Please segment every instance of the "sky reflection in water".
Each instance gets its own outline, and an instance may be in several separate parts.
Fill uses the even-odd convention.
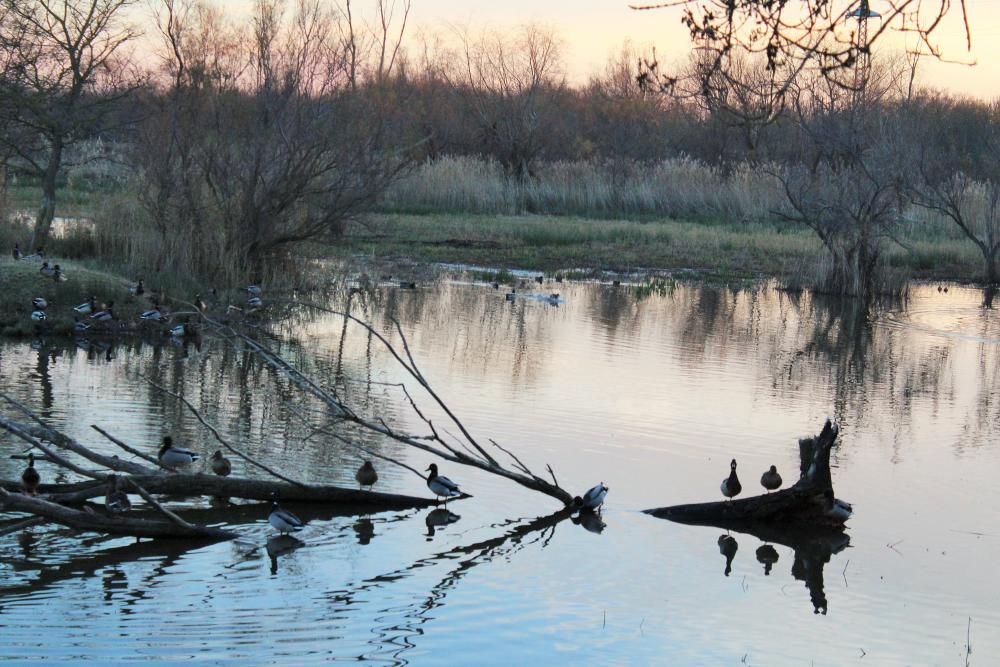
[[[244,538],[232,543],[198,546],[78,536],[57,527],[0,537],[0,629],[7,659],[162,659],[200,662],[293,660],[296,664],[360,657],[386,663],[521,662],[841,665],[864,656],[865,664],[964,664],[968,617],[972,617],[973,665],[998,652],[994,559],[1000,527],[994,511],[977,500],[990,493],[999,456],[995,444],[1000,409],[995,399],[1000,323],[976,290],[916,287],[907,301],[860,314],[845,304],[765,289],[735,290],[684,287],[640,300],[627,286],[561,284],[559,305],[524,296],[511,303],[488,286],[446,282],[434,288],[384,291],[354,308],[390,335],[387,314],[399,319],[422,371],[479,438],[494,437],[539,471],[551,462],[562,484],[577,493],[602,480],[612,489],[602,517],[533,520],[557,509],[551,500],[471,469],[441,467],[476,498],[449,504],[450,515],[420,511],[351,515],[305,506],[291,507],[310,523],[293,541],[273,539],[265,503],[222,514],[206,506],[191,507],[193,520],[236,523]],[[301,424],[302,415],[322,423],[326,412],[256,360],[208,340],[200,351],[127,342],[107,351],[0,343],[0,385],[73,435],[109,453],[91,422],[151,452],[165,430],[207,454],[217,447],[177,402],[150,387],[140,375],[185,396],[239,445],[296,476],[351,485],[360,457]],[[798,465],[797,437],[817,432],[828,415],[842,424],[841,444],[832,457],[837,494],[856,506],[845,545],[796,545],[653,519],[639,509],[715,499],[730,458],[737,458],[745,495],[761,492],[756,479],[773,463],[791,484]],[[391,385],[402,378],[373,340],[330,316],[298,322],[280,350],[297,365],[338,386],[360,409],[420,431]],[[426,488],[412,473],[380,467],[380,489],[424,495]],[[429,460],[369,438],[366,442],[423,469]],[[24,463],[2,457],[0,475],[15,478]],[[22,450],[4,434],[0,452]]]

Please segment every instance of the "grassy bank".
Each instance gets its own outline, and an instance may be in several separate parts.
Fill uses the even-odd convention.
[[[651,221],[599,220],[562,216],[448,215],[379,214],[349,229],[343,246],[336,252],[363,255],[385,260],[407,258],[419,261],[467,263],[508,268],[525,268],[551,272],[584,269],[626,272],[638,269],[692,270],[704,275],[743,277],[775,276],[796,284],[808,282],[820,268],[826,254],[815,234],[800,227],[769,223],[694,223],[669,220]],[[910,250],[895,245],[887,252],[887,263],[896,270],[916,278],[969,281],[977,279],[982,264],[975,247],[958,239],[941,238],[909,241]]]

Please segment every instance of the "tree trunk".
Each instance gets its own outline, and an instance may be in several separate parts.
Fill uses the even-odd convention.
[[[42,176],[42,202],[38,211],[32,238],[31,249],[36,248],[45,244],[50,233],[55,211],[57,186],[57,178],[59,173],[64,145],[62,136],[57,134],[52,141],[51,150],[45,172]]]
[[[802,476],[792,487],[768,494],[737,500],[681,505],[645,510],[648,514],[682,523],[716,526],[738,530],[745,526],[749,533],[762,525],[787,528],[841,528],[847,519],[843,512],[831,511],[831,503],[838,503],[833,496],[832,481],[829,464],[830,451],[836,440],[839,429],[828,420],[819,436],[800,441]]]

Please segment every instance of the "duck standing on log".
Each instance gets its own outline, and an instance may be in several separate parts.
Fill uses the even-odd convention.
[[[216,475],[225,477],[230,475],[232,468],[230,460],[224,456],[221,450],[216,450],[211,457],[212,462],[211,465],[213,471]]]
[[[33,496],[36,495],[41,480],[38,472],[34,466],[35,459],[33,453],[28,453],[28,466],[23,472],[21,477],[22,483],[26,493]]]
[[[583,510],[593,512],[601,508],[609,489],[602,481],[587,491],[582,498],[578,497],[574,498],[574,504],[578,505]]]
[[[462,494],[457,484],[446,477],[439,475],[437,465],[433,463],[426,469],[431,473],[428,477],[426,482],[429,489],[435,493],[436,499],[443,496],[446,504],[448,498],[460,495]]]
[[[358,469],[355,476],[356,480],[359,484],[359,487],[369,486],[369,490],[372,490],[373,485],[378,481],[378,475],[371,461],[367,459]]]
[[[192,451],[176,447],[173,444],[171,436],[164,436],[158,455],[158,461],[163,465],[170,468],[175,468],[189,465],[198,460],[199,455]]]
[[[730,500],[741,492],[742,487],[737,475],[737,462],[733,458],[730,465],[731,471],[728,477],[722,481],[720,488],[723,495]]]
[[[762,474],[761,480],[761,484],[769,494],[770,491],[777,490],[782,484],[782,479],[775,466],[771,465],[768,471]]]

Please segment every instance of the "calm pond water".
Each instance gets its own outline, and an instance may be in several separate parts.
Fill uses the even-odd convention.
[[[491,476],[445,462],[441,470],[476,497],[449,506],[461,519],[444,527],[428,527],[428,509],[351,516],[332,508],[293,506],[308,521],[299,549],[275,538],[262,503],[221,511],[204,504],[177,502],[193,520],[233,526],[242,539],[209,545],[107,538],[48,526],[0,537],[0,660],[306,664],[342,660],[429,664],[940,665],[991,664],[1000,652],[1000,584],[991,569],[1000,547],[1000,519],[989,501],[1000,464],[998,387],[1000,320],[975,289],[915,286],[906,301],[862,315],[841,304],[761,287],[733,290],[683,286],[642,299],[625,286],[562,283],[558,305],[525,295],[512,303],[486,285],[444,280],[419,290],[385,289],[355,309],[389,335],[388,315],[400,320],[422,372],[481,440],[493,437],[539,471],[551,462],[562,484],[577,493],[602,480],[611,488],[600,525],[530,524],[558,508],[553,500]],[[269,367],[217,340],[206,340],[199,350],[131,341],[106,349],[0,342],[0,387],[40,412],[56,426],[102,451],[115,451],[89,425],[96,424],[151,454],[166,431],[207,455],[218,446],[178,401],[150,386],[150,380],[188,397],[229,439],[299,479],[351,484],[360,456],[305,423],[322,424],[327,413]],[[833,455],[836,495],[855,504],[846,547],[823,560],[734,531],[736,550],[727,563],[718,529],[674,524],[640,513],[648,507],[721,499],[718,486],[735,456],[747,495],[759,492],[758,477],[772,463],[792,482],[798,465],[797,437],[816,433],[828,415],[841,424],[841,440]],[[327,316],[297,322],[274,344],[293,362],[344,393],[360,409],[421,432],[393,383],[402,377],[387,355],[360,330]],[[423,480],[382,463],[379,490],[425,495]],[[25,464],[7,457],[25,448],[5,433],[0,436],[0,477],[16,478]],[[423,470],[431,459],[367,437],[364,441]],[[39,465],[46,480],[58,475],[47,463]]]

